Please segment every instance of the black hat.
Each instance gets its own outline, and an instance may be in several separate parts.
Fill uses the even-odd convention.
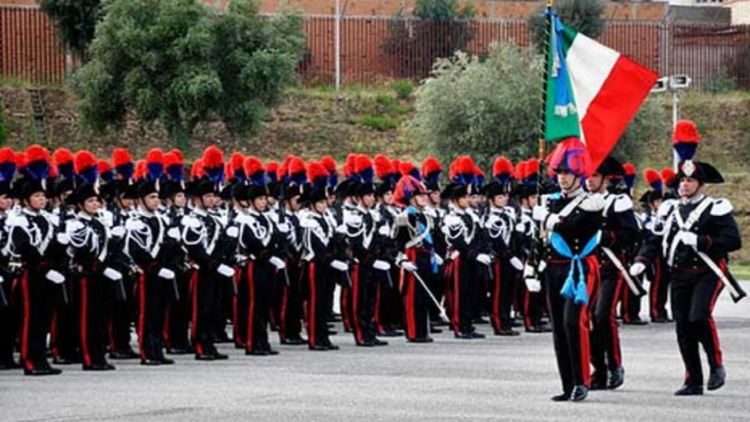
[[[376,196],[383,197],[387,192],[391,192],[395,189],[394,188],[393,184],[387,181],[380,183],[376,185],[376,187],[374,192]]]
[[[62,194],[73,192],[76,187],[74,181],[71,179],[60,177],[53,179],[49,179],[47,184],[48,188],[48,195],[51,197],[60,197],[64,195]]]
[[[604,176],[618,176],[623,177],[625,174],[625,170],[622,164],[612,156],[607,156],[597,169],[596,172]]]
[[[140,181],[129,183],[128,181],[124,181],[126,185],[122,189],[122,198],[127,199],[134,200],[139,198],[139,191],[141,182]]]
[[[351,191],[352,185],[358,183],[352,178],[348,178],[343,181],[336,186],[335,190],[335,194],[340,197],[344,198],[352,195]]]
[[[15,196],[20,199],[26,199],[36,193],[40,192],[47,193],[47,184],[46,179],[36,179],[27,177],[23,177],[18,181],[14,184]]]
[[[463,197],[472,194],[472,184],[464,184],[460,183],[452,182],[445,187],[441,193],[441,199],[455,199]]]
[[[11,181],[3,181],[1,182],[0,183],[0,196],[6,195],[8,196],[12,196],[13,194],[13,190]]]
[[[358,183],[355,188],[354,191],[354,195],[358,197],[361,197],[370,194],[374,194],[375,192],[375,188],[374,184],[370,183]]]
[[[689,160],[686,160],[679,164],[679,170],[677,176],[677,180],[687,177],[695,179],[702,183],[719,184],[723,183],[724,179],[720,172],[714,167],[708,163]]]
[[[235,182],[230,185],[231,193],[230,191],[231,198],[237,201],[246,201],[249,199],[247,195],[248,191],[247,187],[244,183],[240,182]]]
[[[500,183],[495,181],[483,187],[483,193],[487,198],[491,198],[498,195],[509,195],[511,186],[510,184]]]
[[[259,197],[264,196],[268,196],[269,194],[268,187],[265,185],[260,185],[252,184],[246,186],[246,195],[248,200],[253,200]]]
[[[648,190],[650,191],[646,191],[639,199],[639,202],[643,204],[649,204],[657,200],[663,200],[665,195],[661,192],[656,190]]]
[[[173,198],[176,194],[185,192],[185,188],[184,183],[172,180],[167,180],[162,183],[160,191],[160,198],[165,199],[169,199]]]
[[[296,184],[291,184],[283,187],[283,195],[280,195],[279,198],[281,200],[288,200],[296,196],[299,196],[303,194],[303,186]]]
[[[314,187],[311,185],[305,185],[302,196],[300,200],[303,203],[311,205],[319,201],[329,199],[328,190],[324,187]]]
[[[137,191],[136,198],[143,198],[151,194],[155,193],[159,193],[159,187],[158,183],[153,181],[141,180],[137,185]]]
[[[190,194],[194,197],[199,197],[210,193],[216,194],[217,192],[216,186],[213,181],[212,181],[207,178],[201,178],[193,183]]]
[[[90,183],[86,183],[84,184],[80,184],[70,196],[69,201],[70,203],[79,204],[84,202],[89,198],[93,197],[97,197],[101,198],[101,194],[97,183],[92,184]]]

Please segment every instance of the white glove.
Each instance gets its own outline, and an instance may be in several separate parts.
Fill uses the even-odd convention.
[[[485,265],[490,265],[492,260],[492,258],[487,254],[482,253],[477,255],[476,260],[478,262]]]
[[[103,275],[107,278],[113,281],[119,281],[123,279],[122,274],[118,271],[108,267],[104,270]]]
[[[540,292],[541,290],[541,283],[538,279],[534,278],[525,278],[524,281],[529,292],[534,292],[532,293]]]
[[[282,233],[286,233],[290,231],[290,228],[289,223],[285,222],[283,223],[279,223],[277,226],[278,230]]]
[[[171,227],[167,232],[167,236],[176,241],[180,241],[180,230],[175,227]]]
[[[137,231],[135,232],[141,231],[145,228],[145,224],[139,220],[135,219],[130,219],[126,221],[126,223],[125,228],[130,231]]]
[[[638,277],[639,276],[646,270],[646,265],[640,262],[635,262],[637,263],[633,263],[629,269],[629,274],[634,277]]]
[[[524,269],[524,265],[522,261],[518,258],[514,256],[510,259],[510,263],[516,270],[521,271]]]
[[[349,270],[349,265],[345,262],[338,260],[334,260],[330,263],[330,267],[339,271],[344,272]]]
[[[116,226],[118,227],[114,227],[111,231],[112,236],[117,238],[121,238],[124,237],[126,233],[125,229],[121,226]]]
[[[239,231],[238,227],[234,226],[230,226],[232,227],[227,228],[226,232],[227,236],[233,239],[235,239],[239,237]]]
[[[391,269],[391,265],[387,262],[382,260],[375,260],[372,266],[374,269],[382,271],[388,271]]]
[[[70,241],[70,237],[65,233],[58,233],[56,236],[57,242],[62,245],[68,245]]]
[[[547,265],[546,261],[542,260],[540,260],[540,261],[537,268],[539,273],[541,273],[545,271]]]
[[[378,230],[378,234],[385,237],[390,237],[390,230],[389,226],[384,224]]]
[[[61,284],[65,282],[65,278],[64,275],[54,270],[49,270],[46,274],[46,279],[54,283],[55,284]]]
[[[235,270],[231,267],[225,264],[220,264],[217,269],[217,272],[221,275],[227,277],[233,277],[235,274]]]
[[[444,263],[444,259],[438,255],[436,254],[435,253],[434,258],[438,266],[442,266]]]
[[[175,274],[172,270],[165,268],[161,268],[157,274],[157,276],[163,279],[170,280],[171,280],[175,279],[176,275]]]
[[[4,277],[0,276],[0,283],[1,285],[4,281]]]
[[[286,262],[280,258],[276,256],[271,256],[273,257],[269,258],[269,262],[278,270],[282,270],[282,269],[286,268]]]
[[[546,219],[545,225],[545,229],[548,231],[552,231],[556,225],[560,222],[561,218],[558,214],[550,214]]]
[[[682,237],[682,243],[686,245],[687,246],[693,247],[697,247],[697,236],[695,233],[689,232],[682,232],[681,239]]]
[[[406,260],[401,262],[400,267],[404,270],[410,272],[416,272],[417,270],[417,266],[409,260]]]
[[[546,217],[548,213],[548,210],[544,207],[538,205],[533,208],[532,213],[532,219],[539,222],[543,221]]]

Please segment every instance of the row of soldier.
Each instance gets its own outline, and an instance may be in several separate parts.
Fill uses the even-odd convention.
[[[110,162],[96,159],[90,152],[49,151],[34,145],[22,154],[0,149],[3,260],[7,263],[2,285],[2,366],[16,368],[12,350],[18,339],[21,365],[27,375],[59,374],[46,360],[48,343],[55,363],[81,362],[86,370],[115,369],[106,359],[139,358],[144,365],[173,364],[163,353],[194,353],[197,360],[227,359],[214,344],[227,340],[227,320],[232,322],[232,342],[250,355],[277,355],[269,341],[269,326],[279,332],[280,344],[303,345],[318,351],[338,349],[330,340],[334,308],[339,307],[345,330],[352,332],[358,347],[386,346],[379,337],[405,335],[409,342],[428,342],[443,319],[458,339],[484,338],[473,326],[487,313],[495,335],[519,335],[512,328],[519,317],[528,332],[550,332],[546,317],[561,324],[568,316],[556,315],[557,290],[544,301],[551,285],[546,279],[561,264],[582,263],[560,255],[549,235],[563,218],[550,219],[550,205],[567,191],[557,178],[538,180],[539,163],[533,159],[514,166],[503,156],[495,160],[489,184],[470,156],[459,157],[450,166],[449,183],[441,190],[442,165],[430,156],[420,167],[381,156],[349,155],[340,184],[336,163],[330,156],[309,163],[291,155],[280,165],[235,152],[226,163],[220,149],[211,146],[192,164],[189,178],[181,152],[153,149],[137,164],[125,149],[116,149]],[[645,213],[636,216],[631,198],[636,169],[610,158],[584,177],[588,194],[603,198],[597,224],[580,224],[574,229],[601,233],[595,245],[600,277],[590,305],[592,378],[563,381],[566,397],[580,383],[592,388],[618,388],[624,380],[615,309],[620,302],[625,323],[639,323],[641,270],[631,277],[626,270],[644,239],[661,238],[666,217],[661,201],[675,201],[679,179],[675,172],[644,171],[650,189],[641,198]],[[663,257],[649,261],[650,313],[653,322],[667,322],[668,265]],[[136,326],[138,353],[130,347],[132,321]],[[555,335],[558,358],[564,353]],[[536,206],[541,185],[544,201]],[[550,171],[557,169],[551,154]]]

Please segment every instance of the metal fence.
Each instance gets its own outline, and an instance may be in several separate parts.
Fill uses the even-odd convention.
[[[402,18],[365,16],[340,19],[339,72],[343,84],[366,84],[395,79],[422,79],[428,75],[435,58],[449,56],[458,49],[481,55],[486,53],[492,43],[513,43],[520,46],[531,46],[534,37],[524,20],[475,20],[451,23]],[[664,75],[684,73],[692,77],[699,88],[721,71],[732,77],[739,87],[750,88],[750,25],[735,26],[700,24],[667,23],[648,21],[608,21],[599,41]],[[63,83],[65,79],[65,55],[53,27],[43,12],[36,8],[0,7],[0,77],[25,79],[37,83]],[[332,16],[304,16],[303,28],[307,41],[306,51],[299,67],[301,77],[306,84],[334,83],[336,76],[336,19]]]

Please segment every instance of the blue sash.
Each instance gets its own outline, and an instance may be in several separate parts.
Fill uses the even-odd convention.
[[[586,278],[583,266],[583,259],[592,253],[599,244],[601,236],[600,230],[589,240],[583,249],[579,254],[574,254],[564,238],[558,232],[553,232],[551,236],[551,244],[557,253],[571,260],[570,269],[564,284],[560,292],[562,296],[574,300],[574,304],[588,304],[589,298],[588,298]],[[576,272],[578,277],[578,281],[577,286],[575,283]]]

